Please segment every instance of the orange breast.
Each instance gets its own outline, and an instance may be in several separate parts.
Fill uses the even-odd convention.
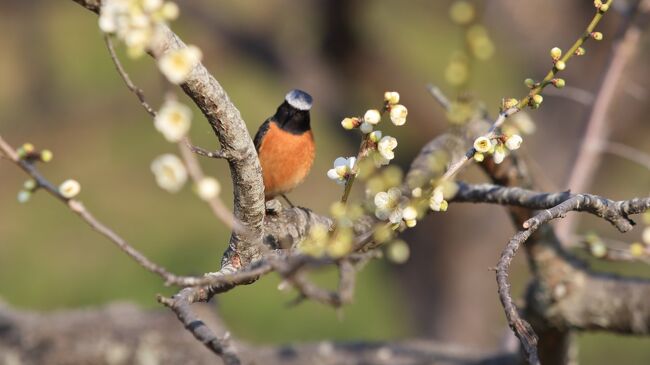
[[[313,163],[315,152],[315,146],[312,132],[308,131],[302,134],[298,135],[287,132],[278,127],[277,123],[270,123],[269,128],[264,137],[258,152],[262,169],[265,188],[265,195],[268,200],[280,194],[290,191],[303,181],[309,172]]]

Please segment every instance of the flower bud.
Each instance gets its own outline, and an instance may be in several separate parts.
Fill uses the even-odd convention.
[[[601,241],[599,240],[589,244],[589,248],[590,252],[594,257],[601,258],[605,257],[607,254],[607,248],[605,244]]]
[[[533,104],[539,106],[543,101],[543,96],[539,94],[535,94],[532,98],[532,100]]]
[[[562,51],[560,48],[556,47],[555,47],[550,50],[550,55],[553,60],[558,60],[560,59],[562,55]]]
[[[359,126],[360,123],[359,122],[358,118],[346,118],[342,120],[341,124],[344,129],[349,130],[353,129]]]
[[[32,191],[35,190],[38,185],[36,181],[32,179],[28,179],[30,180],[25,181],[23,185],[24,189],[28,191]]]
[[[559,60],[555,63],[555,67],[556,69],[561,71],[565,69],[566,67],[566,63],[564,61],[560,60]]]
[[[502,102],[503,109],[506,110],[513,108],[517,106],[519,102],[519,100],[515,98],[507,98],[509,99],[504,99]]]
[[[378,124],[379,123],[381,119],[381,115],[379,111],[375,109],[370,109],[369,111],[368,109],[364,115],[364,122],[374,125]]]
[[[589,35],[595,40],[600,41],[603,39],[603,34],[600,32],[593,32]]]
[[[565,87],[565,80],[560,78],[557,78],[552,80],[553,85],[557,88],[560,89]]]
[[[46,149],[41,151],[40,156],[41,161],[46,163],[52,160],[53,156],[53,153],[49,150]]]
[[[524,80],[524,84],[529,88],[533,88],[535,85],[535,81],[533,79],[529,78],[528,78]]]
[[[400,94],[397,92],[392,91],[388,91],[384,93],[384,101],[389,104],[392,105],[399,103],[400,98]]]
[[[390,109],[390,118],[393,124],[397,126],[401,126],[405,124],[408,111],[406,107],[400,104],[395,104],[397,105],[393,105]]]
[[[369,138],[371,141],[376,143],[380,141],[382,137],[382,132],[380,131],[374,131],[369,134]]]
[[[210,200],[214,198],[219,194],[221,190],[221,186],[219,182],[215,178],[211,177],[204,177],[198,182],[196,187],[196,191],[198,195],[201,199],[206,201]]]
[[[450,9],[450,16],[453,21],[458,24],[462,25],[470,23],[474,19],[475,15],[475,11],[474,7],[470,2],[466,1],[455,1],[452,5]]]
[[[577,56],[583,56],[586,52],[585,48],[581,47],[578,47],[578,49],[576,49],[575,54]]]
[[[523,141],[522,137],[516,134],[511,136],[506,140],[505,145],[510,151],[519,149]]]
[[[638,242],[635,242],[630,245],[629,249],[632,256],[636,257],[640,257],[645,255],[646,251],[644,245]]]
[[[34,151],[34,147],[33,144],[29,143],[25,143],[20,147],[18,148],[17,153],[18,157],[22,159],[26,157]]]
[[[422,189],[423,188],[417,187],[413,189],[411,193],[411,196],[415,198],[420,198],[422,195]]]
[[[501,144],[500,144],[495,147],[495,150],[493,154],[493,160],[495,164],[499,164],[503,162],[506,156],[506,148]]]

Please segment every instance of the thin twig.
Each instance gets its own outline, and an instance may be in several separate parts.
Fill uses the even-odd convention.
[[[188,139],[187,144],[187,145],[192,152],[198,155],[210,158],[225,159],[229,158],[223,150],[219,150],[213,151],[207,150],[198,146],[192,145]]]
[[[188,136],[178,143],[179,150],[190,176],[195,183],[199,183],[205,176],[194,153],[190,149],[191,143]],[[235,218],[231,211],[226,207],[218,195],[207,200],[207,202],[215,215],[231,229],[240,232],[244,230],[244,226],[239,222]]]
[[[41,174],[32,163],[19,158],[17,152],[0,135],[0,150],[14,163],[23,170],[37,182],[38,187],[43,189],[68,206],[74,212],[78,215],[93,229],[109,239],[113,243],[141,266],[147,270],[158,275],[164,279],[166,283],[177,284],[181,282],[184,278],[176,276],[161,266],[151,261],[130,245],[124,239],[93,216],[80,201],[64,197],[58,190],[58,188],[54,185]]]
[[[615,43],[614,50],[600,86],[587,123],[587,127],[576,159],[572,166],[571,174],[568,180],[567,186],[574,191],[581,192],[585,191],[591,183],[595,172],[600,162],[600,155],[599,151],[589,147],[591,142],[606,140],[609,133],[607,123],[609,110],[616,94],[617,88],[626,65],[636,50],[642,31],[636,26],[630,26],[631,20],[629,16],[627,22],[622,26],[627,28],[621,40]],[[566,240],[574,229],[576,222],[576,217],[572,217],[561,222],[556,229],[556,233],[561,239]]]
[[[110,35],[105,34],[104,39],[111,58],[118,72],[128,89],[136,95],[144,109],[149,113],[149,115],[155,118],[157,114],[155,110],[147,103],[143,90],[133,83],[120,61],[115,51]],[[243,225],[235,220],[234,216],[230,210],[226,207],[218,196],[206,200],[208,204],[217,218],[219,219],[231,229],[240,232],[243,230]],[[188,146],[192,146],[187,136],[182,141],[178,143],[179,149],[190,176],[195,183],[199,183],[205,176],[196,158],[192,153],[188,153]],[[208,152],[205,156],[216,157],[216,153]],[[193,150],[199,147],[192,147]],[[220,155],[225,156],[223,152]]]
[[[451,104],[450,100],[445,95],[440,88],[432,84],[428,84],[426,87],[429,92],[445,111],[449,111]]]
[[[243,284],[270,271],[270,267],[259,264],[252,265],[249,269],[239,271],[233,274],[223,276],[207,275],[202,277],[188,276],[180,276],[172,273],[163,267],[153,262],[140,252],[114,231],[100,221],[78,200],[66,198],[59,192],[57,187],[44,177],[33,164],[20,158],[15,150],[0,135],[0,151],[6,155],[15,164],[23,170],[36,181],[38,187],[46,191],[63,203],[67,205],[69,209],[78,215],[93,229],[108,239],[146,270],[158,275],[165,281],[165,285],[190,286],[200,286],[211,285],[219,287],[233,283]]]
[[[110,35],[106,34],[104,36],[104,40],[108,50],[111,58],[118,72],[129,90],[135,94],[139,100],[142,106],[148,114],[155,118],[156,116],[156,112],[148,103],[145,98],[143,90],[138,87],[133,83],[128,74],[127,74],[116,53]]]
[[[520,99],[517,105],[506,110],[502,110],[488,131],[484,136],[490,139],[494,137],[495,131],[500,128],[508,117],[518,112],[528,106],[535,95],[539,94],[550,84],[552,79],[561,71],[554,66],[548,72],[544,79],[531,89],[526,97]],[[591,38],[591,34],[602,18],[604,13],[599,10],[597,10],[589,25],[580,37],[576,40],[572,46],[564,55],[560,60],[566,64],[575,54],[576,50],[584,44],[587,40]],[[476,152],[472,146],[461,159],[452,163],[440,180],[440,182],[451,180],[472,158]],[[605,3],[609,6],[613,0],[609,0]]]

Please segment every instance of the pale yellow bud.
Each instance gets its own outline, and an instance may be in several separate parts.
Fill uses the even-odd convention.
[[[389,104],[392,105],[399,103],[400,98],[400,94],[398,92],[390,91],[386,91],[384,95],[384,101]]]
[[[379,123],[381,119],[381,115],[379,111],[375,109],[370,109],[369,111],[368,109],[364,115],[364,122],[374,125],[378,124]]]
[[[562,51],[560,48],[556,47],[555,47],[551,49],[550,54],[552,59],[554,60],[558,60],[560,59],[562,55]]]
[[[643,244],[636,242],[635,242],[630,245],[629,249],[632,256],[636,257],[640,257],[645,255],[646,254],[646,250]]]

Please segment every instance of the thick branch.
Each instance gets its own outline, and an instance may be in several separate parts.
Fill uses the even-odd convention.
[[[246,227],[243,233],[233,232],[224,262],[234,264],[245,265],[260,256],[263,231],[263,222],[265,211],[263,186],[261,168],[253,142],[239,111],[230,100],[226,92],[216,79],[211,75],[203,65],[199,64],[194,69],[185,83],[181,85],[186,94],[193,100],[205,115],[216,134],[221,145],[221,150],[227,155],[233,156],[228,161],[231,173],[234,191],[234,216]],[[185,44],[170,29],[165,27],[163,31],[163,41],[159,42],[151,51],[155,58],[159,57],[170,51],[184,48]]]
[[[254,145],[239,111],[230,100],[226,92],[220,84],[207,70],[202,64],[197,64],[181,88],[196,104],[206,117],[218,138],[223,152],[233,157],[229,162],[234,190],[234,217],[243,224],[246,229],[242,232],[233,231],[223,263],[240,267],[249,263],[260,256],[263,231],[264,205],[263,185],[260,165]],[[160,27],[161,35],[149,51],[156,60],[168,52],[186,47],[182,40],[170,29],[164,25]],[[100,0],[73,0],[92,12],[99,13]]]

